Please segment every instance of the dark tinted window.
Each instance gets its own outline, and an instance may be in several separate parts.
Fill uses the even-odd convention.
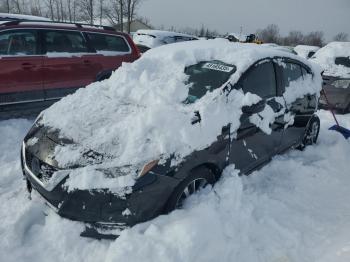
[[[188,80],[189,88],[189,92],[188,97],[185,102],[188,103],[193,103],[198,99],[202,97],[208,92],[210,92],[217,88],[221,87],[224,83],[228,81],[231,75],[235,72],[236,68],[235,66],[224,63],[220,61],[214,60],[215,61],[203,62],[190,66],[185,69],[185,73],[189,76]]]
[[[27,30],[20,30],[18,31],[7,32],[0,34],[0,55],[32,55],[37,54],[37,36],[35,31]]]
[[[276,96],[276,86],[275,73],[273,65],[270,61],[265,63],[256,65],[255,67],[251,69],[245,77],[242,83],[243,85],[243,90],[245,93],[249,92],[257,95],[261,97],[269,97]]]
[[[315,51],[310,51],[307,56],[307,58],[311,58],[315,53]]]
[[[119,36],[102,34],[90,33],[88,33],[89,38],[92,46],[96,51],[105,51],[124,52],[128,52],[131,50],[130,49],[124,38]]]
[[[346,67],[350,67],[350,58],[348,57],[336,57],[335,60],[335,64],[338,65],[342,65]]]
[[[46,31],[45,34],[45,39],[46,49],[47,53],[54,52],[80,53],[87,52],[88,52],[88,48],[87,47],[84,39],[81,33],[80,32],[68,31],[60,31],[56,30],[58,31]]]
[[[302,73],[301,68],[298,64],[290,63],[286,62],[288,63],[284,63],[283,70],[283,76],[285,87],[288,87],[290,84],[290,82],[294,81],[302,77]]]

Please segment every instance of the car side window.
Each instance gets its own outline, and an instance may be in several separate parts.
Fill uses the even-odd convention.
[[[257,95],[263,98],[267,98],[271,97],[276,96],[276,86],[275,71],[272,62],[266,62],[262,64],[258,64],[248,71],[248,72],[244,78],[242,83],[243,87],[243,91],[246,93],[249,92]]]
[[[97,51],[102,51],[123,52],[129,52],[130,48],[126,41],[123,37],[114,35],[101,34],[95,33],[87,33],[88,36],[91,44],[93,48]]]
[[[18,30],[16,31],[9,31],[0,34],[0,55],[20,56],[25,55],[33,55],[37,54],[37,35],[36,31],[32,30]]]
[[[46,31],[44,39],[45,39],[46,52],[49,53],[53,52],[54,53],[58,52],[61,53],[81,53],[88,52],[88,48],[86,44],[85,40],[80,32],[69,31],[59,30],[54,30],[50,31]]]
[[[286,62],[284,66],[283,67],[283,74],[284,86],[287,87],[289,86],[291,82],[296,80],[302,77],[302,70],[300,66],[298,64]]]

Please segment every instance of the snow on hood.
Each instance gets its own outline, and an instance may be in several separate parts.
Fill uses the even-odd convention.
[[[238,129],[242,106],[253,104],[260,100],[258,96],[234,89],[228,94],[223,91],[223,86],[207,94],[192,104],[183,104],[188,94],[188,87],[185,83],[188,76],[184,73],[185,67],[202,61],[219,60],[236,66],[236,70],[228,82],[235,84],[243,72],[255,62],[266,57],[282,56],[299,57],[271,48],[266,48],[253,44],[245,44],[233,43],[220,39],[189,42],[163,46],[145,53],[140,59],[132,63],[125,63],[113,73],[110,78],[102,82],[93,83],[86,88],[80,89],[74,94],[64,98],[43,112],[41,123],[45,125],[60,130],[60,134],[75,141],[77,145],[58,147],[56,158],[62,167],[68,165],[70,161],[78,161],[78,157],[86,147],[98,152],[111,156],[110,166],[135,166],[137,170],[145,164],[156,159],[165,160],[174,155],[179,161],[193,151],[203,149],[215,141],[222,131],[222,127],[230,123],[232,132]],[[192,125],[191,121],[195,111],[199,111],[202,121],[198,124]],[[308,90],[301,90],[302,93],[308,93]],[[304,63],[309,64],[305,59]]]
[[[350,42],[332,42],[317,51],[311,59],[312,61],[317,63],[325,70],[324,74],[329,76],[344,77],[350,77],[350,68],[342,65],[335,65],[335,57],[350,57]]]
[[[294,49],[297,54],[302,57],[306,59],[308,58],[308,54],[312,51],[316,52],[316,51],[320,49],[321,48],[317,46],[301,45],[297,45]]]

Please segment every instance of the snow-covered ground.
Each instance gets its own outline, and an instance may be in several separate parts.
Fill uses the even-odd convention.
[[[292,151],[274,158],[272,162],[262,169],[247,177],[238,177],[233,167],[227,167],[222,178],[215,186],[213,190],[206,189],[190,199],[183,210],[178,210],[166,216],[162,216],[124,231],[116,241],[101,241],[79,237],[83,227],[80,223],[65,220],[50,211],[46,217],[43,212],[46,208],[35,194],[29,202],[21,174],[19,155],[21,141],[31,124],[30,120],[9,120],[0,122],[0,243],[0,261],[72,261],[246,261],[250,262],[261,261],[277,262],[306,261],[350,261],[350,142],[334,131],[326,130],[332,123],[330,112],[320,111],[322,127],[318,143],[302,152]],[[350,129],[350,115],[338,116],[341,124]]]

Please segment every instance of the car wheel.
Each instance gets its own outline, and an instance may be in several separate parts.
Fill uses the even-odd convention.
[[[318,138],[320,127],[320,121],[318,117],[317,116],[313,116],[310,120],[307,126],[305,133],[303,137],[302,142],[298,148],[298,149],[303,150],[306,146],[310,145],[315,144]]]
[[[165,208],[165,212],[168,213],[175,209],[181,209],[184,203],[188,197],[209,185],[210,184],[214,184],[215,180],[214,174],[208,169],[204,167],[201,167],[196,169],[187,176],[187,178],[182,181],[176,188],[170,197]]]

